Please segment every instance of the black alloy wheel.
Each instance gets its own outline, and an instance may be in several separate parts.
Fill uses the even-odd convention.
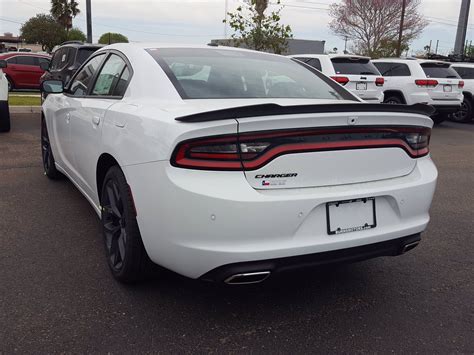
[[[101,197],[101,217],[106,255],[109,267],[114,277],[121,282],[128,283],[139,281],[143,279],[147,276],[147,270],[151,263],[144,248],[136,218],[136,214],[130,188],[127,183],[124,174],[118,166],[112,166],[106,174],[102,188]]]
[[[51,147],[50,142],[47,126],[44,117],[42,117],[41,122],[41,143],[42,155],[43,167],[45,175],[49,178],[54,180],[62,178],[64,176],[56,168],[55,162]]]

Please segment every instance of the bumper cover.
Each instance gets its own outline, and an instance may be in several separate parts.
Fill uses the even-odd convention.
[[[405,237],[367,245],[325,252],[297,256],[255,261],[235,263],[221,266],[210,271],[200,277],[201,280],[215,282],[223,282],[228,279],[233,275],[259,272],[270,271],[272,275],[285,272],[313,268],[321,266],[348,263],[360,261],[382,256],[395,256],[405,253],[404,247],[410,245],[414,246],[421,240],[420,233]]]

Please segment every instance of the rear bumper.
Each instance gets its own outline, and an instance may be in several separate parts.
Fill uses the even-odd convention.
[[[418,159],[413,171],[407,175],[395,178],[363,183],[319,187],[267,190],[256,190],[251,187],[242,172],[226,172],[191,170],[175,168],[165,161],[122,167],[133,194],[137,212],[137,218],[144,245],[153,262],[191,278],[200,278],[205,274],[224,265],[299,256],[347,249],[375,244],[421,233],[429,223],[429,210],[437,181],[437,170],[428,156]],[[327,235],[326,202],[375,197],[377,207],[377,228],[336,235]]]
[[[447,114],[453,113],[457,112],[460,108],[461,107],[461,103],[458,104],[460,105],[452,105],[454,104],[446,105],[442,105],[436,104],[432,106],[436,109],[436,113]]]
[[[237,263],[224,265],[210,271],[200,277],[201,280],[215,282],[224,282],[229,279],[234,275],[264,272],[269,272],[269,276],[290,271],[295,271],[319,267],[321,266],[356,262],[382,256],[393,256],[400,255],[416,246],[421,239],[420,233],[409,236],[372,244],[338,250],[299,256],[272,259]]]

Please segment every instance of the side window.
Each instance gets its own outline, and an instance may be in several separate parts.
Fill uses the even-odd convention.
[[[92,95],[105,96],[109,96],[113,94],[114,90],[117,85],[126,66],[126,64],[122,58],[112,53],[103,66],[98,76],[93,89]]]
[[[59,69],[62,55],[64,53],[64,49],[60,49],[56,51],[53,56],[50,68],[51,70],[55,70]]]
[[[36,57],[35,65],[40,66],[41,63],[46,62],[44,63],[48,63],[51,61],[47,58],[41,57]]]
[[[70,86],[69,93],[75,96],[83,96],[87,94],[89,86],[93,77],[100,65],[105,55],[106,54],[101,54],[94,57],[86,63],[86,64],[81,70],[75,77]]]
[[[380,62],[376,62],[372,64],[374,64],[381,74],[383,76],[392,76],[391,69],[393,64],[389,63]]]
[[[17,56],[17,64],[22,65],[26,65],[33,66],[37,65],[35,63],[35,57],[33,56]]]
[[[321,64],[319,59],[315,58],[300,57],[296,57],[294,58],[306,64],[307,64],[320,71],[322,71],[322,69]]]
[[[121,76],[114,90],[113,95],[114,96],[123,96],[125,93],[131,74],[127,66],[123,71]]]
[[[15,57],[17,56],[6,59],[7,63],[12,64],[17,64],[17,57]]]
[[[400,63],[394,63],[392,67],[392,71],[391,76],[398,76],[396,77],[405,76],[410,76],[411,74],[410,69],[409,71],[408,65]]]

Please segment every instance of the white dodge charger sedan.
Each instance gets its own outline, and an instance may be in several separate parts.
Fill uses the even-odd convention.
[[[429,154],[432,108],[424,105],[405,106],[363,103],[348,91],[313,68],[303,66],[286,57],[240,49],[210,46],[189,46],[117,44],[96,51],[63,89],[62,82],[45,81],[42,88],[49,94],[43,105],[41,139],[45,174],[50,178],[69,177],[101,217],[107,260],[114,277],[123,282],[132,282],[142,278],[148,265],[152,262],[191,278],[236,284],[260,282],[275,273],[338,262],[349,262],[387,255],[400,255],[416,246],[429,221],[429,212],[438,174]]]

